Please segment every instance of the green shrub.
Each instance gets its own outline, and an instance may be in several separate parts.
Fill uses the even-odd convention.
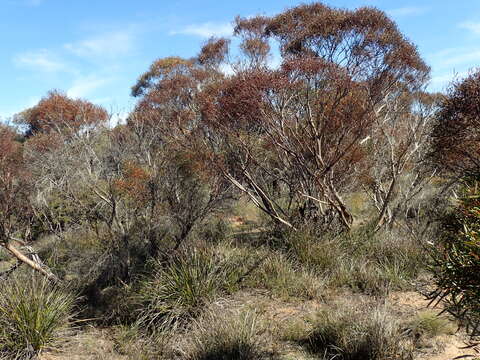
[[[222,292],[233,289],[239,278],[239,274],[236,265],[228,259],[223,259],[207,250],[203,251],[193,249],[186,254],[178,256],[166,265],[158,262],[154,265],[156,269],[152,277],[145,280],[141,283],[138,299],[142,307],[140,321],[145,327],[158,326],[162,328],[167,328],[174,324],[180,324],[184,321],[196,316],[204,305]]]
[[[450,310],[466,322],[473,334],[480,334],[480,192],[479,185],[479,179],[466,181],[462,190],[462,195],[452,213],[444,218],[442,224],[442,233],[433,257],[434,263],[432,271],[438,289],[434,295],[446,300]]]
[[[236,314],[222,310],[209,313],[201,321],[197,323],[193,331],[193,338],[187,351],[187,360],[258,360],[267,358],[267,354],[262,350],[259,338],[259,328],[256,316],[252,313],[246,313]],[[219,316],[218,313],[224,313]]]
[[[345,255],[340,243],[334,239],[328,237],[322,238],[318,238],[307,231],[301,231],[299,232],[293,233],[288,236],[286,246],[289,254],[296,259],[302,264],[319,274],[331,273],[338,265]]]
[[[15,278],[1,283],[0,300],[0,353],[12,357],[27,357],[32,356],[46,347],[50,346],[63,338],[71,323],[75,299],[73,295],[61,288],[51,286],[42,278],[33,277],[28,279]]]
[[[385,308],[369,308],[361,311],[350,306],[343,306],[337,309],[320,312],[312,322],[311,329],[305,338],[301,340],[310,352],[321,355],[326,359],[351,360],[360,360],[411,359],[412,353],[406,337],[402,335],[401,328],[397,321],[389,316]]]

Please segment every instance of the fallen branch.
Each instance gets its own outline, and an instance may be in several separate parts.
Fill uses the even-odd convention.
[[[36,271],[40,273],[44,276],[49,280],[55,283],[60,281],[53,273],[46,268],[42,267],[42,265],[30,259],[14,246],[11,242],[7,242],[4,246],[17,260],[21,262],[26,264]]]

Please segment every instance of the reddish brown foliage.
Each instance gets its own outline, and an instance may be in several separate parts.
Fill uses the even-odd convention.
[[[211,38],[202,48],[197,58],[198,62],[202,65],[215,67],[224,61],[227,54],[228,54],[229,40],[222,38]]]
[[[269,38],[265,30],[270,23],[270,18],[260,16],[250,18],[243,18],[237,17],[235,20],[235,25],[234,34],[242,38],[242,42],[240,47],[246,57],[250,59],[250,65],[256,67],[265,63],[270,52]]]
[[[477,71],[462,81],[457,82],[453,84],[447,96],[443,99],[433,133],[434,158],[437,164],[456,175],[460,176],[480,173],[480,71]]]
[[[80,99],[75,100],[58,91],[52,91],[35,106],[25,111],[17,117],[16,121],[20,123],[28,126],[27,135],[30,136],[40,133],[46,134],[54,132],[65,134],[72,134],[78,131],[82,128],[106,122],[108,119],[108,113],[101,107]]]
[[[21,228],[21,224],[29,218],[30,212],[30,207],[28,199],[30,187],[29,184],[29,175],[24,166],[22,145],[14,140],[16,134],[10,129],[0,125],[0,243],[5,243],[9,241],[9,237]]]
[[[394,23],[381,11],[371,8],[362,8],[354,11],[340,10],[317,3],[296,7],[272,18],[262,17],[236,19],[235,35],[239,36],[244,57],[232,65],[234,75],[222,76],[217,70],[225,52],[225,42],[211,40],[202,50],[196,62],[177,58],[168,58],[155,62],[149,71],[142,76],[133,90],[134,95],[142,95],[137,110],[149,109],[149,119],[169,138],[181,136],[182,141],[201,136],[212,153],[207,160],[241,190],[248,193],[257,205],[280,222],[289,223],[280,217],[288,216],[273,199],[273,192],[278,191],[278,184],[287,188],[292,199],[289,203],[305,207],[305,203],[314,201],[325,210],[325,204],[338,213],[347,228],[352,220],[340,194],[356,186],[356,172],[365,167],[368,154],[359,141],[371,133],[375,119],[387,96],[397,95],[417,89],[427,78],[429,69],[418,55],[415,47],[403,37]],[[280,43],[283,62],[279,70],[270,70],[267,64],[272,39]]]
[[[285,56],[308,56],[319,57],[329,62],[335,63],[347,70],[354,80],[368,82],[370,87],[378,92],[383,90],[399,80],[405,81],[413,86],[417,86],[425,81],[429,69],[421,59],[416,48],[402,36],[394,22],[387,17],[385,13],[377,9],[366,7],[351,11],[332,8],[320,3],[314,3],[293,8],[273,18],[265,31],[280,41]]]
[[[132,200],[140,203],[145,202],[148,196],[148,182],[150,178],[149,174],[146,171],[136,164],[132,162],[125,162],[122,167],[122,176],[114,182],[113,186],[120,194],[128,196]]]

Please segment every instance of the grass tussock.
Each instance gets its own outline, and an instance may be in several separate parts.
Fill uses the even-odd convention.
[[[438,311],[430,310],[417,313],[416,317],[407,324],[412,333],[417,337],[421,336],[431,338],[441,335],[450,334],[454,334],[456,330],[455,323],[451,322],[444,316],[438,314]]]
[[[193,331],[192,339],[186,352],[186,360],[252,360],[268,359],[272,356],[263,350],[263,345],[260,340],[261,327],[256,314],[252,312],[238,313],[230,311],[216,311],[210,310],[200,321],[196,322]]]
[[[294,333],[291,328],[288,336],[293,340],[303,345],[308,351],[325,359],[352,360],[376,360],[397,359],[405,360],[413,358],[413,350],[410,339],[405,336],[400,323],[395,319],[388,315],[388,311],[383,307],[376,307],[360,309],[345,305],[338,308],[325,310],[319,313],[311,321],[308,327],[298,327]]]
[[[180,324],[198,315],[204,305],[223,293],[231,291],[238,281],[239,276],[236,264],[228,259],[224,259],[208,251],[194,250],[179,256],[167,264],[156,262],[154,274],[141,284],[137,299],[141,306],[140,323],[146,327],[158,327],[166,329],[175,324]]]
[[[169,343],[170,337],[168,333],[146,333],[140,329],[135,325],[121,325],[113,328],[113,334],[112,338],[114,342],[114,348],[115,352],[130,359],[142,360],[157,359],[172,359],[174,356],[172,352],[172,349]]]
[[[28,279],[22,278],[14,278],[1,283],[0,300],[0,354],[12,358],[27,358],[33,356],[45,348],[53,346],[58,342],[62,340],[70,327],[75,300],[74,296],[61,288],[52,286],[42,278],[33,277]]]
[[[322,296],[325,284],[325,279],[316,276],[312,271],[303,268],[298,264],[290,260],[284,255],[280,253],[273,253],[268,255],[260,265],[252,273],[245,285],[249,287],[266,289],[276,297],[284,299],[296,298],[307,299],[317,299]]]
[[[368,228],[355,230],[349,233],[335,237],[319,238],[308,231],[294,233],[286,238],[285,247],[286,251],[302,265],[317,274],[329,279],[329,286],[333,288],[348,287],[353,290],[372,295],[385,295],[391,290],[403,290],[410,289],[413,281],[425,267],[425,253],[422,247],[406,236],[390,232],[373,233]]]

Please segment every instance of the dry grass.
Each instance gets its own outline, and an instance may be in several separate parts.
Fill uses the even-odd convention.
[[[187,349],[185,349],[185,359],[192,360],[258,360],[271,358],[272,354],[267,353],[264,349],[260,334],[263,331],[256,314],[252,312],[227,311],[224,309],[212,309],[203,316],[200,320],[195,323]]]
[[[302,338],[301,333],[289,336],[305,346],[311,352],[326,359],[360,360],[413,359],[413,350],[409,340],[404,334],[398,321],[388,314],[388,310],[381,306],[362,308],[353,308],[351,303],[342,306],[326,310],[319,313],[311,321],[309,328]]]
[[[447,317],[440,315],[438,311],[432,310],[426,310],[418,313],[415,318],[408,322],[407,326],[410,330],[416,337],[423,336],[431,338],[442,335],[450,335],[454,334],[456,330],[456,326],[454,322],[450,321]]]
[[[318,299],[322,297],[325,284],[325,279],[317,276],[311,271],[305,269],[291,261],[280,253],[273,253],[268,255],[265,259],[251,275],[245,283],[246,287],[267,289],[273,296],[286,300],[291,298],[314,299]]]

